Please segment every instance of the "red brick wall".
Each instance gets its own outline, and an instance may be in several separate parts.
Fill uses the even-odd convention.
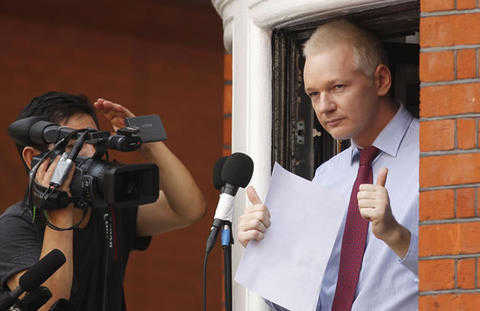
[[[223,108],[223,147],[222,152],[223,156],[229,156],[232,152],[231,148],[232,138],[232,54],[224,54],[224,85]],[[222,306],[222,310],[225,310],[225,291],[223,290],[224,286],[224,278],[222,278],[221,288],[222,288],[222,296],[221,302]],[[221,275],[224,276],[224,269]]]
[[[420,179],[419,270],[420,310],[477,310],[480,306],[480,220],[478,206],[478,188],[480,184],[480,159],[478,133],[478,118],[480,114],[480,88],[479,65],[480,35],[480,12],[478,0],[422,0],[421,5],[420,41],[421,47],[420,65],[421,97],[420,114],[421,118],[420,135],[421,156],[420,163]]]
[[[224,94],[223,117],[223,155],[227,156],[231,154],[232,132],[232,75],[232,54],[226,54],[224,57]]]
[[[39,2],[6,1],[0,5],[0,101],[2,109],[0,116],[1,171],[0,194],[3,203],[0,212],[9,205],[21,199],[26,181],[24,170],[11,141],[6,134],[6,128],[32,97],[50,90],[60,90],[76,93],[84,93],[92,99],[103,97],[122,103],[139,115],[156,113],[161,116],[169,137],[167,144],[190,170],[206,197],[208,205],[207,216],[192,227],[155,237],[148,251],[135,253],[131,256],[126,277],[126,295],[129,310],[200,310],[202,299],[201,275],[205,243],[218,197],[212,185],[212,166],[222,153],[223,49],[221,20],[208,2],[202,5],[189,2],[146,0],[116,3],[109,1],[73,1],[47,0]],[[221,309],[221,252],[216,251],[209,257],[208,292],[208,310],[215,311]],[[116,154],[115,158],[127,161],[130,157]]]

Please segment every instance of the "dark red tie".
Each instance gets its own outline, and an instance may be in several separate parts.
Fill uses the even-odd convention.
[[[352,189],[342,241],[338,279],[332,307],[333,311],[344,311],[351,310],[362,264],[368,230],[368,221],[362,218],[359,211],[357,197],[358,189],[361,184],[372,184],[373,176],[371,165],[379,150],[375,147],[371,146],[360,150],[360,159],[359,167],[356,179]]]

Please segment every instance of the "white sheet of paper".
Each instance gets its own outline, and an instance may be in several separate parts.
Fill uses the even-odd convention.
[[[265,298],[291,311],[306,311],[315,310],[317,303],[321,283],[345,210],[344,204],[345,200],[331,190],[318,185],[291,173],[275,163],[268,194],[265,200],[265,204],[271,213],[271,226],[267,230],[263,240],[259,242],[254,241],[249,242],[237,270],[235,280],[243,286]]]

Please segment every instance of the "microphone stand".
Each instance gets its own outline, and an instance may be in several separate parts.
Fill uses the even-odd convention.
[[[231,255],[232,251],[233,237],[231,229],[232,225],[230,221],[224,221],[222,227],[222,235],[221,239],[223,251],[224,259],[224,279],[225,301],[225,311],[232,311],[232,257]]]

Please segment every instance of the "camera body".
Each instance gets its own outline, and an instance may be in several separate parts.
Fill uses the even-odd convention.
[[[111,162],[99,159],[82,157],[78,156],[75,160],[75,170],[70,187],[70,191],[73,198],[76,198],[76,203],[78,208],[84,208],[89,207],[102,208],[113,205],[116,207],[126,207],[151,203],[157,201],[159,194],[158,166],[150,163],[125,165],[115,161]],[[43,153],[32,159],[32,167],[41,160],[45,153]],[[53,160],[60,152],[54,152],[50,156]]]
[[[157,166],[151,163],[127,165],[102,159],[109,149],[117,150],[124,152],[138,150],[142,143],[166,140],[166,134],[160,119],[157,115],[152,115],[124,119],[127,127],[120,129],[113,135],[107,132],[91,129],[75,130],[46,121],[41,117],[34,117],[18,120],[11,124],[8,129],[10,135],[14,140],[23,145],[46,146],[50,144],[55,144],[54,149],[46,151],[32,159],[32,171],[36,171],[35,166],[48,156],[52,159],[61,154],[63,160],[75,163],[75,169],[72,181],[70,185],[70,192],[76,203],[76,207],[83,209],[87,207],[102,208],[109,206],[124,207],[139,205],[155,202],[159,195],[159,171]],[[84,143],[92,144],[95,148],[95,153],[93,157],[89,158],[77,156]],[[75,138],[78,142],[68,154],[64,152],[66,144]],[[57,168],[62,165],[61,160]]]

